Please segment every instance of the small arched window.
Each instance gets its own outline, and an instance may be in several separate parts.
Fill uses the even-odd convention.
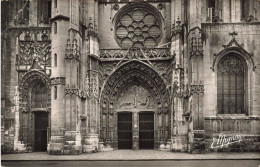
[[[55,52],[54,57],[54,67],[57,67],[57,54]]]
[[[218,64],[217,71],[217,103],[218,113],[221,114],[245,114],[246,112],[246,91],[245,91],[247,87],[247,74],[246,76],[247,67],[246,63],[244,59],[238,55],[233,53],[227,55],[220,60]]]
[[[57,22],[54,22],[54,34],[57,34]]]
[[[57,86],[54,86],[54,99],[57,99]]]

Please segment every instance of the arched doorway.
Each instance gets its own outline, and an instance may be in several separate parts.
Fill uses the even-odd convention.
[[[127,149],[157,149],[161,142],[166,142],[170,137],[170,128],[169,95],[164,82],[158,74],[157,72],[147,65],[138,61],[131,61],[119,67],[108,79],[102,92],[101,103],[101,138],[104,142],[112,145],[114,149],[124,149],[122,142],[127,143]],[[145,142],[150,144],[144,144]]]
[[[44,73],[36,70],[32,70],[24,75],[19,86],[19,112],[20,110],[19,118],[20,124],[19,139],[22,143],[26,144],[27,150],[32,151],[47,151],[47,146],[49,135],[48,135],[50,127],[50,81],[48,76]]]

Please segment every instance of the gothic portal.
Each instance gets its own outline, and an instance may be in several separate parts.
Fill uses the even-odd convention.
[[[163,80],[156,71],[146,64],[138,61],[130,61],[122,65],[108,78],[102,91],[101,106],[101,138],[106,142],[111,142],[114,148],[120,148],[120,145],[124,145],[123,142],[125,141],[130,149],[147,148],[154,149],[158,148],[160,142],[167,142],[170,138],[170,122],[171,122],[169,93]]]

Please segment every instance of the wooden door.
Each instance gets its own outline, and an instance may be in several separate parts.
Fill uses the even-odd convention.
[[[154,113],[144,112],[139,114],[139,149],[154,149]]]
[[[35,141],[34,150],[37,151],[47,151],[47,136],[48,118],[48,113],[46,112],[35,112]]]
[[[132,149],[132,113],[118,113],[118,149]]]

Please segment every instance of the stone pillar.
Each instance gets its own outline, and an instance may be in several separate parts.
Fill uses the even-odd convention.
[[[66,48],[68,36],[67,37],[69,25],[69,2],[67,1],[62,2],[58,0],[57,6],[55,9],[54,0],[52,3],[52,20],[51,18],[52,24],[52,48],[51,46],[52,54],[52,69],[51,80],[52,84],[51,93],[51,137],[47,150],[49,154],[64,154],[64,128],[65,118],[64,120],[65,106],[64,98],[65,90],[65,58]],[[55,60],[57,56],[57,66]]]
[[[203,83],[204,77],[203,72],[204,74],[203,63],[203,45],[201,25],[200,19],[199,19],[201,11],[201,3],[196,1],[191,0],[189,6],[190,6],[189,11],[190,15],[188,16],[190,21],[188,24],[189,26],[188,42],[187,47],[188,45],[189,63],[189,78],[188,82],[190,93],[190,95],[187,106],[187,119],[189,117],[189,133],[188,137],[189,141],[189,151],[192,153],[202,152],[205,151],[204,127],[203,104],[203,97],[204,87]]]
[[[185,151],[187,148],[187,123],[185,123],[185,120],[183,114],[183,105],[184,75],[184,71],[183,67],[184,63],[183,64],[184,59],[183,54],[183,42],[182,38],[183,30],[180,19],[177,17],[176,23],[173,24],[172,33],[172,38],[171,51],[174,56],[175,54],[175,59],[174,70],[172,76],[172,92],[173,106],[172,111],[173,121],[171,137],[172,143],[171,150],[174,151]]]
[[[99,144],[100,122],[100,111],[98,99],[99,97],[99,72],[98,74],[99,66],[99,61],[98,59],[99,53],[98,32],[97,28],[98,26],[98,2],[94,0],[89,0],[88,2],[87,0],[88,12],[88,28],[87,35],[88,39],[87,44],[87,51],[88,57],[86,79],[86,87],[88,87],[87,94],[88,94],[87,101],[87,109],[86,107],[87,112],[88,126],[88,132],[85,138],[83,146],[83,152],[94,152],[98,151]]]

